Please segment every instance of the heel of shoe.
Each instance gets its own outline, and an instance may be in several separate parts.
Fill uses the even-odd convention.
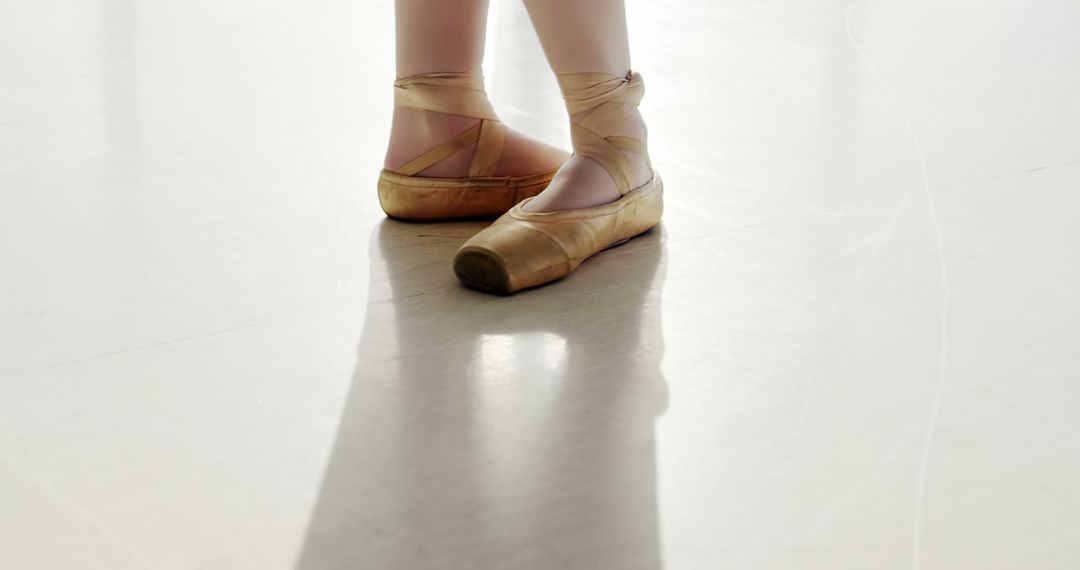
[[[439,221],[475,218],[493,218],[503,214],[523,199],[539,194],[550,182],[556,171],[518,177],[432,178],[404,175],[383,169],[378,179],[378,193],[380,205],[388,217],[404,221]]]

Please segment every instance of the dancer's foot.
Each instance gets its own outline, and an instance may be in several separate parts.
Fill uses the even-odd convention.
[[[395,107],[390,139],[384,165],[389,170],[395,170],[413,158],[477,124],[479,119],[471,117],[400,107]],[[555,170],[567,160],[569,153],[531,138],[507,127],[505,143],[494,176],[522,176]],[[462,178],[467,176],[476,146],[473,144],[418,173],[420,177]]]
[[[604,167],[594,160],[585,157],[571,156],[559,170],[548,187],[522,208],[527,212],[551,212],[587,208],[616,201],[622,196],[614,180]],[[646,126],[639,112],[635,111],[622,126],[611,135],[631,137],[645,142],[647,136]],[[647,162],[641,155],[630,152],[623,152],[631,165],[635,187],[645,184],[652,176],[652,172]],[[572,120],[577,121],[580,116],[573,116]]]
[[[590,256],[647,231],[658,224],[663,210],[661,181],[651,170],[645,139],[645,125],[635,110],[645,92],[641,76],[630,72],[624,77],[601,73],[574,73],[558,75],[572,120],[572,135],[576,156],[561,169],[546,190],[535,197],[520,202],[488,227],[471,238],[459,249],[454,262],[455,273],[466,286],[491,293],[506,294],[551,282],[566,276]],[[533,205],[543,198],[542,207]]]

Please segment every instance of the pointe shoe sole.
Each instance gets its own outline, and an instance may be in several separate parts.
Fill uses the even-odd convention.
[[[380,174],[378,182],[379,203],[388,217],[404,221],[439,221],[475,218],[492,218],[502,215],[520,201],[539,194],[551,181],[557,170],[518,177],[431,178],[406,175],[384,170]]]
[[[663,208],[662,200],[663,186],[661,179],[657,175],[648,183],[632,191],[615,202],[592,208],[550,213],[528,213],[521,210],[527,200],[515,206],[493,224],[466,242],[455,255],[454,270],[459,280],[467,287],[491,294],[508,295],[518,291],[546,284],[566,277],[588,258],[602,251],[622,244],[654,227],[659,223]]]

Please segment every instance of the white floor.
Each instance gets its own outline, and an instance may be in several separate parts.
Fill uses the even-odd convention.
[[[407,225],[384,220],[374,195],[392,100],[392,14],[389,0],[261,1],[7,0],[0,10],[0,569],[27,569],[861,569],[1080,569],[1080,5],[1074,0],[865,0],[630,0],[635,67],[646,77],[652,152],[668,188],[664,228],[595,258],[562,283],[505,299],[463,290],[449,270],[452,253],[480,224]],[[504,121],[563,146],[569,134],[555,84],[519,3],[494,0],[487,67],[490,90]]]

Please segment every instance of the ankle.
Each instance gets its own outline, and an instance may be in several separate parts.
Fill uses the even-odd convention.
[[[612,136],[628,137],[639,140],[647,146],[648,142],[648,128],[639,110],[634,109],[625,120],[622,125],[611,133]],[[632,152],[622,152],[629,162],[632,170],[632,176],[635,187],[645,184],[652,178],[653,172],[647,156],[642,156]],[[588,111],[579,114],[570,116],[571,122],[576,122],[584,118],[590,112]]]
[[[624,136],[639,140],[646,145],[646,150],[648,143],[648,128],[639,110],[635,109],[625,123],[612,134],[618,136]],[[635,187],[646,183],[652,178],[653,174],[648,155],[642,156],[632,152],[623,152],[624,156],[628,159],[632,168]]]
[[[645,122],[639,110],[634,109],[623,124],[611,134],[615,135],[632,137],[647,143],[648,130]]]
[[[432,111],[418,110],[397,106],[394,111],[389,141],[383,167],[393,170],[439,144],[476,124],[481,119]],[[472,154],[463,152],[450,157],[426,170],[423,175],[432,176],[452,176],[467,168]]]

